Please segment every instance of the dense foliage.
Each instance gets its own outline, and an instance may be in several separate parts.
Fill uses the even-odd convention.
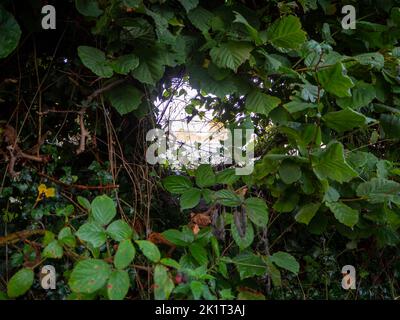
[[[314,299],[393,299],[399,296],[400,156],[400,1],[282,0],[261,1],[143,0],[81,0],[56,2],[57,30],[42,30],[40,9],[50,1],[2,1],[0,5],[0,151],[1,161],[0,210],[0,298],[51,299]],[[166,106],[175,98],[187,101],[188,122],[194,115],[202,117],[201,107],[211,111],[216,121],[228,128],[254,128],[257,135],[255,150],[257,159],[253,173],[246,176],[236,176],[234,166],[201,165],[194,169],[189,166],[175,172],[167,165],[150,165],[145,159],[148,129],[159,127]],[[40,286],[40,268],[52,264],[57,271],[57,289],[44,291]],[[341,267],[350,264],[357,269],[357,290],[344,291],[341,287]],[[341,8],[347,4],[355,5],[357,15],[356,29],[343,29]],[[197,95],[190,99],[184,87],[196,88]]]

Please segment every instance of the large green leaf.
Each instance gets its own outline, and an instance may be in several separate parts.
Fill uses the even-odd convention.
[[[216,178],[212,168],[211,165],[207,164],[202,164],[197,168],[195,177],[196,179],[196,184],[201,188],[213,186],[216,182]]]
[[[125,221],[121,220],[117,220],[113,222],[107,227],[106,231],[109,236],[116,241],[122,241],[131,238],[133,233],[132,229]]]
[[[269,113],[279,105],[281,101],[279,98],[263,93],[259,90],[258,89],[254,89],[247,97],[245,106],[247,110],[257,113],[263,114],[267,116],[269,115]]]
[[[171,278],[167,268],[164,266],[159,264],[155,266],[154,275],[154,299],[157,300],[164,300],[168,299],[171,293],[174,288],[174,283]]]
[[[289,15],[289,16],[284,17],[277,20],[268,28],[267,33],[268,41],[272,43],[276,47],[287,49],[294,49],[298,48],[305,42],[306,38],[306,33],[302,30],[300,21],[298,17],[293,16]]]
[[[304,224],[308,225],[312,218],[314,217],[318,210],[321,204],[319,203],[310,203],[301,207],[299,211],[297,213],[295,217],[295,220],[300,223],[304,223]]]
[[[363,197],[367,199],[372,203],[378,203],[393,202],[400,205],[400,183],[394,181],[381,178],[372,178],[370,181],[364,182],[358,185],[356,192],[359,197]]]
[[[334,65],[329,67],[323,68],[317,72],[317,76],[319,81],[322,86],[326,91],[335,95],[339,97],[351,97],[351,89],[354,85],[353,81],[345,74],[345,69],[342,63],[337,63]]]
[[[379,121],[387,138],[392,138],[399,139],[400,137],[400,116],[396,115],[388,114],[381,114]]]
[[[375,99],[376,95],[375,87],[368,83],[362,81],[358,81],[352,91],[351,97],[340,98],[336,99],[337,103],[340,107],[345,108],[359,109],[366,106],[370,103]]]
[[[240,198],[237,194],[230,190],[224,189],[223,189],[214,193],[214,197],[217,202],[225,206],[231,207],[235,207],[240,205],[241,204],[241,200]]]
[[[79,261],[74,268],[71,274],[69,281],[69,285],[72,291],[80,293],[85,293],[89,294],[94,292],[104,287],[111,273],[111,268],[109,264],[102,260],[96,259],[86,259],[88,260]]]
[[[96,221],[102,225],[106,225],[111,222],[111,220],[115,217],[116,213],[116,208],[114,203],[113,200],[106,195],[100,195],[102,196],[98,196],[92,201],[91,206],[91,211],[92,215],[95,220]]]
[[[115,72],[121,74],[126,75],[131,71],[135,69],[139,64],[139,60],[137,56],[133,54],[128,54],[119,57],[113,61],[112,60],[111,66]]]
[[[209,11],[201,7],[197,7],[189,12],[188,13],[187,15],[190,21],[195,27],[204,32],[207,31],[210,27],[210,22],[213,17],[213,14]]]
[[[123,85],[116,87],[112,88],[111,90],[107,92],[107,96],[109,99],[113,107],[117,110],[120,115],[123,115],[131,112],[137,109],[141,102],[143,94],[140,90],[131,85],[125,84],[127,85]]]
[[[164,53],[157,47],[146,49],[141,49],[137,54],[139,57],[139,66],[137,67],[131,72],[132,76],[141,82],[146,84],[155,85],[162,77],[164,73],[165,69],[164,65],[165,59],[165,51]]]
[[[206,265],[208,264],[208,260],[207,253],[206,249],[199,244],[198,243],[194,243],[189,246],[189,250],[191,254],[200,265]]]
[[[326,206],[333,212],[336,219],[343,224],[351,228],[358,222],[359,218],[359,213],[357,210],[353,209],[341,202],[325,202]]]
[[[296,274],[298,274],[299,270],[299,264],[293,256],[288,253],[280,251],[279,251],[270,256],[271,261],[279,267],[283,268],[292,272]]]
[[[185,9],[187,13],[188,12],[197,7],[199,0],[179,0],[179,1]]]
[[[241,236],[237,227],[235,223],[231,223],[231,233],[233,238],[235,242],[238,246],[240,250],[243,250],[250,246],[253,242],[254,238],[254,231],[253,227],[251,223],[247,222],[247,224],[245,228],[245,232],[243,237]]]
[[[292,161],[288,160],[283,160],[279,169],[279,174],[282,180],[285,184],[292,184],[300,179],[300,178],[302,174],[300,166],[296,163]]]
[[[128,292],[130,284],[130,279],[128,274],[127,271],[119,270],[114,270],[111,274],[107,283],[107,293],[110,300],[123,300],[126,295]]]
[[[178,246],[188,246],[194,239],[193,232],[186,232],[173,229],[165,230],[162,234],[166,239],[167,240],[174,244]]]
[[[257,29],[250,25],[246,19],[239,13],[238,12],[234,12],[235,14],[235,20],[232,22],[237,23],[239,23],[244,25],[246,29],[250,36],[254,41],[256,45],[262,45],[264,41],[262,39]]]
[[[97,0],[75,0],[75,5],[79,13],[80,13],[85,16],[92,17],[97,17],[99,16],[104,12],[99,8]]]
[[[244,251],[232,259],[232,262],[235,264],[238,271],[241,279],[249,278],[255,276],[261,276],[267,274],[267,267],[262,258],[248,251]]]
[[[21,36],[21,30],[18,23],[13,16],[0,5],[0,59],[7,57],[10,53],[14,51],[18,44]]]
[[[192,184],[188,177],[182,176],[168,176],[163,180],[163,184],[167,191],[177,194],[181,194],[188,190],[188,189],[192,188]]]
[[[199,204],[201,195],[201,190],[197,188],[190,188],[183,193],[180,198],[180,203],[181,209],[189,209],[193,208]]]
[[[96,222],[89,222],[80,226],[80,227],[76,233],[76,237],[77,236],[82,240],[88,242],[95,248],[97,248],[101,246],[105,243],[107,237],[104,228]]]
[[[106,59],[104,52],[100,50],[93,47],[85,46],[78,46],[78,55],[84,65],[97,75],[101,77],[108,78],[113,75],[113,70],[109,63]]]
[[[160,252],[156,245],[149,241],[145,240],[137,240],[136,243],[139,247],[142,252],[147,258],[153,262],[157,262],[160,260],[161,256]]]
[[[333,142],[324,149],[319,152],[312,155],[312,164],[314,172],[318,178],[322,180],[328,178],[340,182],[340,183],[349,181],[355,177],[359,175],[353,168],[349,166],[345,160],[344,156],[344,152],[343,145],[338,142]]]
[[[24,294],[29,290],[33,283],[34,279],[34,274],[33,270],[27,268],[23,268],[17,272],[10,278],[8,283],[7,284],[7,293],[8,297],[13,298],[20,296]]]
[[[354,128],[361,127],[367,123],[367,118],[362,114],[348,108],[343,110],[335,112],[330,112],[326,114],[322,117],[328,127],[333,129],[338,132],[342,132],[350,130]]]
[[[114,264],[117,269],[123,269],[129,266],[130,264],[133,260],[135,256],[136,251],[135,248],[130,240],[124,240],[118,245],[118,249],[115,255],[114,260]]]
[[[264,200],[260,198],[251,197],[246,199],[244,203],[246,211],[246,213],[249,219],[256,225],[262,227],[266,227],[267,223],[268,223],[269,215],[268,208]]]
[[[254,47],[250,43],[235,41],[228,41],[218,46],[214,47],[210,50],[210,55],[213,61],[218,67],[231,69],[236,72],[239,66],[243,64],[250,57],[250,53]]]

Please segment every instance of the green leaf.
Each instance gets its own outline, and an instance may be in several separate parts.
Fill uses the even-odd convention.
[[[368,83],[362,81],[358,81],[352,91],[351,97],[339,98],[336,99],[337,104],[342,108],[360,109],[362,107],[366,107],[370,103],[376,98],[376,91],[374,86]]]
[[[89,200],[81,196],[78,196],[77,198],[78,202],[84,209],[89,210],[91,209],[91,206]]]
[[[264,200],[259,198],[251,197],[246,199],[244,203],[246,211],[246,213],[249,219],[256,225],[261,227],[265,227],[268,223],[269,215],[268,208]]]
[[[135,256],[136,251],[135,248],[130,240],[124,240],[119,243],[117,252],[116,253],[114,259],[114,264],[117,269],[124,269],[130,265],[130,264],[133,260]]]
[[[196,180],[196,184],[201,188],[213,186],[216,182],[216,177],[210,164],[202,164],[197,168],[195,176]]]
[[[126,84],[113,88],[107,92],[107,96],[111,103],[113,107],[117,110],[120,115],[124,115],[133,111],[137,109],[141,102],[143,94],[140,90],[131,85]]]
[[[147,258],[153,262],[157,262],[160,260],[161,256],[160,252],[156,245],[149,241],[145,240],[137,240],[136,242],[142,252]]]
[[[289,15],[289,16],[284,17],[277,20],[269,27],[267,31],[267,35],[268,41],[278,48],[290,49],[294,49],[298,48],[305,42],[306,38],[306,34],[301,28],[301,23],[298,17],[293,16]]]
[[[324,115],[322,118],[325,122],[327,127],[331,128],[340,133],[346,131],[359,127],[364,126],[367,122],[367,118],[362,114],[348,108],[343,110],[335,112],[330,112]]]
[[[96,17],[100,16],[103,12],[98,6],[98,2],[95,0],[75,0],[75,5],[79,13],[85,16],[92,17]]]
[[[235,174],[235,169],[231,168],[218,172],[216,175],[216,183],[220,184],[224,184],[231,185],[238,181],[240,178],[241,177]]]
[[[1,6],[0,7],[0,44],[1,42],[0,49],[0,60],[6,57],[15,50],[18,45],[21,35],[21,30],[18,23],[12,15]]]
[[[94,73],[100,77],[109,78],[113,75],[113,70],[106,59],[104,52],[100,50],[93,47],[85,46],[78,46],[78,55],[84,65],[88,68]]]
[[[235,264],[240,276],[241,280],[255,276],[261,276],[267,274],[267,267],[262,258],[248,251],[244,251],[232,259],[232,262]]]
[[[188,233],[182,232],[178,230],[172,229],[171,229],[164,231],[162,234],[166,239],[167,240],[178,246],[188,246],[194,239],[193,233],[192,232]]]
[[[189,250],[191,254],[200,265],[207,265],[208,263],[208,261],[207,252],[205,248],[196,243],[194,243],[189,246]]]
[[[400,117],[396,115],[388,114],[381,114],[380,119],[380,123],[385,134],[385,137],[390,138],[399,139],[400,135]]]
[[[286,252],[279,251],[270,256],[271,261],[279,267],[287,270],[290,271],[295,274],[298,274],[300,268],[299,264],[293,256]]]
[[[76,237],[77,236],[82,240],[90,243],[94,248],[98,248],[102,246],[105,242],[107,237],[104,228],[97,223],[95,222],[89,222],[91,223],[86,223],[80,226],[80,227],[76,233]]]
[[[164,65],[165,59],[165,50],[163,54],[160,49],[153,47],[154,48],[144,49],[138,52],[139,60],[139,66],[134,69],[131,73],[134,78],[145,84],[154,85],[161,79],[164,74],[165,69]]]
[[[210,55],[213,61],[218,67],[223,68],[227,68],[232,70],[236,72],[239,66],[249,59],[253,46],[249,43],[237,41],[228,41],[218,46],[214,47],[210,50]]]
[[[297,213],[295,217],[295,220],[300,223],[304,223],[304,224],[308,225],[317,212],[321,204],[319,203],[310,203],[301,207],[300,209]]]
[[[201,190],[196,188],[192,188],[187,190],[181,195],[180,199],[180,203],[181,209],[190,209],[196,206],[197,206],[200,201],[201,194]]]
[[[241,199],[237,194],[230,190],[224,189],[217,191],[214,193],[214,197],[219,204],[230,207],[235,207],[240,205],[241,203]]]
[[[68,246],[72,248],[74,248],[76,245],[76,239],[72,233],[71,228],[69,227],[63,227],[65,228],[61,229],[58,235],[58,239],[60,243]]]
[[[157,300],[164,300],[168,299],[171,293],[174,288],[174,284],[168,272],[168,269],[164,266],[159,264],[155,266],[154,275],[154,299]]]
[[[199,0],[179,0],[179,1],[185,9],[187,13],[188,12],[192,10],[198,6],[199,2]]]
[[[319,81],[322,86],[326,91],[335,95],[339,97],[351,97],[351,88],[355,85],[352,81],[348,76],[344,74],[346,70],[345,69],[342,63],[336,63],[335,65],[325,68],[323,68],[317,72],[317,77]]]
[[[201,298],[203,290],[203,286],[204,286],[202,282],[194,280],[196,281],[190,281],[190,288],[193,295],[194,300],[198,300]]]
[[[114,72],[121,74],[126,75],[131,71],[135,69],[139,64],[139,59],[136,55],[132,54],[128,54],[119,57],[113,61],[112,60],[111,67],[113,68]]]
[[[296,163],[292,161],[288,160],[283,160],[280,166],[279,170],[279,174],[282,180],[285,184],[292,184],[300,179],[302,174],[300,166]]]
[[[351,208],[343,203],[339,202],[326,202],[325,205],[333,212],[336,219],[343,224],[351,228],[358,222],[359,218],[359,212],[356,210]]]
[[[163,180],[163,184],[167,191],[177,194],[182,194],[187,190],[192,188],[192,184],[189,178],[184,176],[168,176]]]
[[[59,243],[57,240],[54,240],[44,248],[42,255],[42,257],[48,258],[52,258],[59,259],[63,256],[63,248]]]
[[[281,282],[281,274],[279,270],[274,264],[272,261],[271,256],[267,256],[263,257],[267,265],[268,273],[268,274],[271,278],[272,282],[274,286],[281,287],[282,283]]]
[[[114,240],[119,242],[131,238],[133,234],[132,228],[124,221],[120,219],[113,222],[107,227],[106,231],[109,236]]]
[[[181,268],[180,264],[175,260],[171,258],[164,258],[160,260],[160,264],[161,262],[163,265],[177,269],[177,270]]]
[[[213,17],[213,14],[209,11],[201,7],[198,7],[188,12],[187,16],[191,23],[198,29],[203,32],[205,32],[209,30],[210,26],[210,22]]]
[[[268,116],[270,112],[278,106],[281,102],[279,98],[263,93],[259,90],[255,89],[248,95],[246,99],[245,108],[249,111],[261,114]]]
[[[243,250],[250,246],[253,242],[254,238],[254,231],[253,227],[251,223],[247,222],[246,228],[245,229],[245,233],[243,237],[240,236],[238,229],[235,223],[231,223],[231,233],[233,238],[235,242],[238,246],[240,250]]]
[[[356,61],[362,65],[366,65],[376,69],[379,71],[384,67],[384,63],[385,61],[384,57],[381,53],[377,52],[373,52],[375,53],[366,53],[358,55],[353,57]]]
[[[400,205],[400,183],[394,181],[381,178],[373,178],[369,181],[365,182],[359,184],[356,191],[357,192],[357,196],[366,198],[369,202],[374,203],[381,203],[392,202]]]
[[[344,152],[343,145],[338,142],[332,142],[324,149],[317,153],[312,154],[312,164],[314,172],[320,180],[328,178],[337,181],[341,183],[350,181],[350,180],[355,177],[359,174],[346,163],[344,156]]]
[[[80,293],[85,293],[89,294],[94,292],[102,288],[106,283],[111,273],[111,268],[109,264],[102,260],[96,259],[86,259],[78,262],[72,271],[69,281],[69,285],[72,291]]]
[[[33,270],[27,268],[23,268],[17,272],[10,278],[8,283],[7,284],[7,293],[8,297],[13,298],[20,296],[24,294],[29,290],[33,283],[34,279],[34,274]]]
[[[130,279],[128,274],[127,271],[119,270],[114,270],[111,274],[107,283],[107,293],[110,300],[123,300],[128,292],[130,284]]]
[[[234,10],[235,18],[234,23],[238,23],[243,24],[246,28],[246,29],[250,36],[254,41],[256,45],[262,45],[264,41],[261,38],[258,32],[258,30],[251,26],[245,18],[239,13],[235,11]]]
[[[91,206],[91,210],[93,218],[102,225],[106,225],[111,222],[111,220],[115,217],[116,213],[116,208],[114,203],[112,199],[105,195],[100,195],[102,196],[98,196],[92,201]]]

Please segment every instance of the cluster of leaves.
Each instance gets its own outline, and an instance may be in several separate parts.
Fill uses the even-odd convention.
[[[154,298],[262,298],[267,292],[260,290],[262,282],[271,280],[275,287],[282,286],[281,270],[297,275],[302,267],[307,274],[316,272],[316,265],[328,265],[326,261],[319,262],[306,240],[337,237],[339,243],[330,248],[337,256],[344,250],[355,252],[364,250],[374,256],[384,249],[398,254],[400,215],[400,172],[399,161],[400,113],[399,109],[400,77],[400,2],[395,0],[381,2],[361,1],[355,3],[358,19],[355,30],[343,30],[337,15],[346,1],[315,0],[254,2],[181,0],[173,1],[111,0],[76,0],[74,5],[91,36],[75,44],[77,61],[87,74],[98,77],[103,89],[93,99],[102,98],[121,116],[131,113],[138,117],[148,113],[152,98],[169,99],[173,92],[169,85],[173,78],[182,78],[200,93],[191,104],[192,111],[204,103],[226,127],[249,126],[258,129],[258,157],[253,174],[246,176],[236,176],[232,167],[216,173],[209,165],[202,165],[193,173],[169,176],[163,182],[164,188],[178,198],[183,215],[194,210],[207,223],[193,222],[192,228],[186,226],[161,232],[162,239],[175,246],[174,259],[162,253],[152,242],[140,238],[123,219],[114,220],[116,213],[114,201],[101,194],[90,203],[80,196],[77,203],[89,213],[88,221],[79,220],[76,229],[68,222],[77,205],[70,204],[58,208],[57,216],[63,219],[61,228],[44,236],[42,258],[61,259],[67,254],[79,259],[73,268],[65,267],[72,298],[91,298],[102,296],[114,299],[125,298],[131,284],[137,247],[149,261],[154,280]],[[11,13],[0,6],[0,60],[12,54],[20,41],[21,29]],[[8,283],[8,297],[23,295],[33,284],[33,265],[17,272]],[[33,211],[37,220],[42,218],[47,205],[41,205]],[[362,268],[368,269],[368,255],[363,255]],[[23,254],[35,257],[36,253],[28,248]],[[82,98],[81,105],[91,104],[91,99]],[[360,261],[350,255],[347,264]],[[25,188],[36,191],[31,180]],[[308,275],[311,284],[317,280]],[[323,258],[327,255],[324,241]]]

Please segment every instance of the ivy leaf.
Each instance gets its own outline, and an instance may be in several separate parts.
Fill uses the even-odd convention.
[[[179,1],[185,9],[187,13],[188,12],[192,10],[198,6],[199,2],[199,0],[179,0]]]
[[[14,16],[7,11],[0,5],[0,44],[1,42],[0,51],[0,59],[4,58],[14,51],[18,44],[21,36],[21,31],[20,27],[18,23],[15,19]]]
[[[250,220],[256,225],[261,227],[265,227],[268,223],[269,215],[268,208],[264,200],[259,198],[251,197],[246,199],[244,203],[246,211],[246,213]]]
[[[88,68],[94,73],[100,77],[109,78],[113,75],[113,70],[109,63],[106,59],[104,52],[100,50],[93,47],[85,46],[78,46],[78,55],[84,65]]]
[[[181,209],[190,209],[196,206],[200,201],[201,194],[201,190],[196,188],[192,188],[187,190],[181,195],[180,199],[180,203]]]
[[[359,175],[353,168],[349,166],[345,160],[344,156],[344,152],[343,145],[338,142],[333,142],[328,145],[325,149],[317,153],[312,154],[312,164],[314,172],[320,180],[328,178],[337,181],[341,183],[350,181],[350,180],[355,177]]]
[[[249,59],[253,46],[249,43],[237,41],[228,41],[218,46],[214,47],[210,50],[210,55],[213,61],[218,67],[223,68],[228,68],[236,72],[239,66]]]
[[[13,298],[15,298],[24,294],[29,290],[33,283],[34,279],[34,274],[33,270],[27,268],[23,268],[17,272],[10,278],[8,283],[7,284],[7,293],[8,297]]]
[[[46,246],[43,251],[42,256],[47,258],[51,258],[60,259],[63,255],[63,248],[59,243],[57,240],[54,240]]]
[[[75,5],[79,13],[80,13],[85,16],[92,17],[96,17],[100,16],[103,12],[98,6],[98,2],[95,0],[75,0]]]
[[[279,267],[283,268],[294,273],[294,274],[298,274],[300,268],[299,264],[293,256],[286,252],[279,251],[270,256],[271,261]]]
[[[356,210],[351,208],[343,203],[339,202],[326,202],[325,205],[333,212],[336,219],[343,224],[351,228],[358,222],[359,218],[359,212]]]
[[[378,203],[393,202],[400,205],[400,183],[394,181],[381,178],[372,178],[370,181],[364,182],[358,185],[356,192],[357,192],[357,196],[366,198],[369,202],[374,203]]]
[[[308,225],[317,212],[321,204],[319,203],[310,203],[301,207],[299,211],[297,213],[295,217],[295,220],[300,223],[304,223],[304,224]]]
[[[132,54],[128,54],[119,57],[113,61],[112,60],[111,67],[113,68],[114,72],[121,74],[126,75],[131,71],[135,69],[139,64],[139,59],[136,55]]]
[[[164,300],[168,299],[171,293],[174,288],[174,283],[171,278],[169,274],[168,269],[164,266],[159,264],[155,266],[154,275],[154,296],[155,300]]]
[[[298,48],[305,42],[306,38],[306,34],[301,28],[301,23],[298,17],[290,15],[277,20],[267,29],[267,35],[268,41],[278,48],[290,49],[294,49]]]
[[[98,248],[102,246],[105,242],[106,240],[106,235],[105,231],[102,226],[95,222],[94,222],[82,224],[76,233],[77,236],[82,240],[90,243],[94,248]]]
[[[124,221],[120,219],[113,222],[107,227],[106,231],[109,236],[114,240],[119,242],[131,238],[133,233],[132,228]]]
[[[140,249],[147,258],[153,262],[157,262],[160,260],[161,256],[160,252],[156,245],[149,241],[145,240],[137,240],[136,242]]]
[[[91,209],[92,215],[95,221],[99,222],[102,225],[106,225],[115,217],[116,213],[116,208],[114,203],[112,199],[105,195],[100,195],[102,196],[98,196],[92,201],[91,205]]]
[[[163,184],[167,191],[177,194],[182,194],[193,186],[191,182],[188,177],[182,176],[168,176],[163,180]]]
[[[123,240],[123,241],[119,243],[117,252],[116,253],[114,259],[114,264],[117,269],[123,269],[129,266],[129,265],[133,260],[135,256],[136,251],[135,248],[130,240]]]
[[[319,81],[322,86],[326,91],[335,95],[339,97],[351,97],[351,88],[355,86],[353,82],[345,73],[345,69],[342,63],[336,63],[335,65],[322,69],[317,72],[317,77]]]
[[[141,102],[143,94],[140,90],[131,85],[124,85],[113,88],[107,92],[107,96],[111,103],[113,107],[117,110],[120,115],[124,115],[133,111],[137,109]]]
[[[102,288],[106,283],[111,273],[111,268],[109,264],[102,260],[96,259],[86,259],[78,262],[72,271],[69,281],[69,285],[72,291],[80,293],[84,293],[89,294],[94,292]]]
[[[249,111],[261,114],[268,116],[270,112],[278,106],[281,102],[279,98],[263,93],[259,90],[255,89],[248,95],[246,99],[245,108]]]
[[[216,182],[216,178],[212,168],[211,165],[207,164],[202,164],[197,168],[195,176],[196,180],[196,184],[201,188],[213,186]]]
[[[367,118],[362,114],[348,108],[343,110],[334,112],[330,112],[324,115],[322,118],[325,122],[327,127],[331,128],[340,133],[341,132],[347,131],[357,127],[361,127],[367,123]]]
[[[110,300],[123,300],[128,292],[130,284],[130,279],[128,274],[127,271],[119,270],[114,270],[111,274],[107,283],[107,293]]]

